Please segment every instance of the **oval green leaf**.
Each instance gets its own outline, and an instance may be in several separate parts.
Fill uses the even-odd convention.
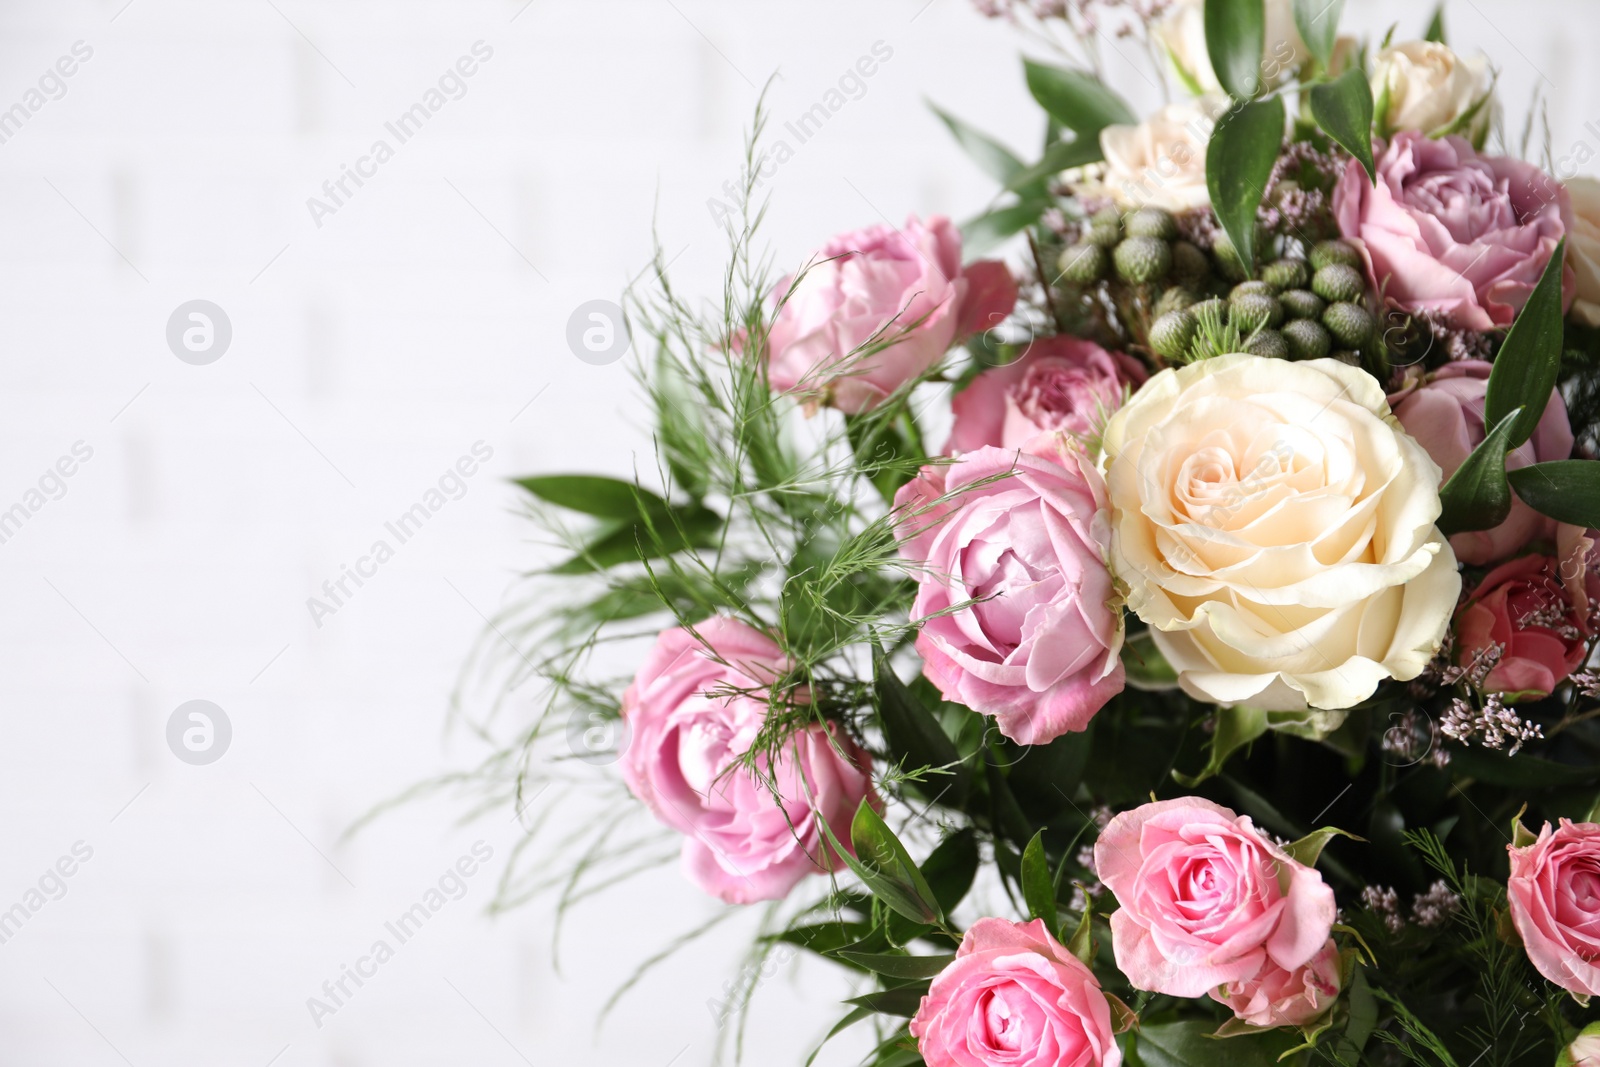
[[[1592,460],[1563,460],[1536,464],[1508,472],[1509,481],[1519,497],[1533,509],[1560,522],[1586,527],[1600,527],[1600,462]]]
[[[1517,408],[1503,417],[1440,489],[1441,511],[1437,526],[1445,535],[1493,528],[1505,520],[1510,511],[1511,491],[1505,469],[1505,456],[1508,449],[1508,441],[1517,417],[1525,409]]]
[[[1325,70],[1329,67],[1337,38],[1338,25],[1345,0],[1294,0],[1293,13],[1297,29],[1313,55]]]
[[[1204,0],[1203,21],[1208,54],[1218,83],[1234,97],[1241,100],[1253,98],[1262,88],[1262,63],[1265,44],[1265,0]]]
[[[1071,70],[1024,59],[1026,84],[1035,99],[1045,111],[1065,128],[1073,131],[1079,140],[1097,137],[1100,130],[1110,125],[1135,125],[1139,120],[1126,102],[1117,94],[1092,76]]]
[[[1224,114],[1218,122],[1207,148],[1207,184],[1215,212],[1248,270],[1254,274],[1256,213],[1280,151],[1285,131],[1285,110],[1281,98],[1275,97],[1238,106]]]
[[[1360,161],[1375,184],[1376,174],[1371,141],[1374,106],[1370,85],[1366,76],[1359,68],[1352,68],[1333,80],[1313,86],[1309,92],[1310,109],[1314,118],[1323,131]]]
[[[1497,425],[1514,408],[1522,409],[1508,436],[1507,449],[1515,449],[1529,439],[1539,422],[1558,379],[1563,346],[1564,328],[1562,304],[1562,283],[1565,242],[1563,238],[1550,258],[1536,286],[1516,318],[1494,360],[1485,398],[1484,417],[1486,425]]]

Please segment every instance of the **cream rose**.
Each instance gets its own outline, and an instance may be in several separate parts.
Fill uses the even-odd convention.
[[[1204,0],[1177,0],[1153,28],[1153,35],[1171,59],[1180,78],[1195,93],[1208,93],[1219,91],[1221,87],[1211,65],[1204,30]],[[1265,37],[1261,73],[1268,88],[1280,84],[1309,57],[1309,51],[1300,36],[1293,15],[1292,0],[1265,0]]]
[[[1600,181],[1585,177],[1576,177],[1564,183],[1570,197],[1574,224],[1569,234],[1567,262],[1576,275],[1576,298],[1571,307],[1571,313],[1579,321],[1591,327],[1600,327]]]
[[[1466,137],[1480,148],[1491,118],[1493,78],[1485,57],[1462,57],[1444,44],[1419,40],[1405,42],[1380,51],[1371,70],[1373,96],[1378,105],[1377,125],[1384,137],[1401,130],[1415,130],[1433,137],[1452,132]]]
[[[1391,415],[1382,387],[1365,372],[1330,359],[1295,362],[1237,354],[1205,360],[1153,376],[1109,421],[1104,433],[1104,458],[1113,520],[1112,571],[1125,588],[1128,606],[1147,624],[1186,692],[1198,699],[1281,711],[1348,708],[1372,694],[1382,679],[1414,679],[1435,654],[1454,610],[1461,585],[1453,553],[1434,525],[1439,513],[1439,468]]]
[[[1114,125],[1102,129],[1099,139],[1106,163],[1100,168],[1099,189],[1092,186],[1084,191],[1104,193],[1126,207],[1155,206],[1178,212],[1210,203],[1206,180],[1206,148],[1217,117],[1227,108],[1227,96],[1213,95],[1171,104],[1136,126]]]

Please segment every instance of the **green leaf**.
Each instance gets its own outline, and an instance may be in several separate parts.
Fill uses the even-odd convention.
[[[848,999],[844,1003],[866,1007],[878,1013],[908,1017],[914,1016],[919,1008],[921,1000],[928,990],[928,982],[921,982],[896,987]]]
[[[1024,164],[1013,152],[996,140],[929,102],[929,106],[948,128],[961,148],[983,171],[1003,184],[1009,183],[1016,174],[1023,169]]]
[[[1092,935],[1093,927],[1093,903],[1086,891],[1084,894],[1085,906],[1078,925],[1071,936],[1066,946],[1071,953],[1087,966],[1092,967],[1095,955]]]
[[[1510,435],[1522,408],[1518,408],[1502,418],[1440,489],[1441,513],[1436,526],[1446,535],[1469,531],[1491,529],[1505,520],[1511,508],[1511,492],[1505,469],[1505,459]]]
[[[653,519],[650,524],[633,523],[618,530],[603,531],[578,554],[550,570],[550,574],[587,574],[627,563],[637,563],[641,560],[653,560],[688,549],[708,549],[717,543],[718,531],[722,530],[722,517],[696,504],[680,509],[669,509],[669,514]]]
[[[1424,36],[1425,41],[1443,44],[1447,42],[1443,18],[1444,14],[1444,5],[1442,1],[1435,9]]]
[[[1057,904],[1053,876],[1044,850],[1042,830],[1030,840],[1023,853],[1021,869],[1021,881],[1024,899],[1031,919],[1042,919],[1053,937],[1056,933],[1057,915]]]
[[[874,690],[879,716],[892,757],[899,759],[905,769],[914,770],[924,767],[945,768],[947,773],[930,775],[926,782],[918,784],[919,791],[953,807],[964,806],[970,789],[971,773],[961,762],[957,749],[930,711],[918,700],[898,677],[880,648],[874,651]]]
[[[1079,141],[1086,139],[1098,140],[1098,133],[1109,125],[1136,125],[1139,119],[1121,97],[1094,77],[1080,72],[1041,63],[1024,58],[1025,79],[1030,92],[1045,111],[1065,128],[1073,131]]]
[[[1262,63],[1265,44],[1265,0],[1204,0],[1204,31],[1209,58],[1219,84],[1237,100],[1252,99],[1262,89]]]
[[[1464,749],[1452,749],[1450,769],[1456,779],[1471,778],[1494,785],[1521,790],[1540,790],[1565,786],[1586,785],[1600,782],[1600,763],[1584,766],[1561,763],[1522,753],[1514,757],[1476,747]]]
[[[1016,843],[1025,844],[1034,834],[1034,825],[1023,810],[1009,784],[999,758],[991,751],[985,760],[986,781],[990,795],[992,816],[996,829]]]
[[[1533,509],[1558,521],[1585,527],[1600,527],[1600,462],[1592,460],[1561,460],[1535,464],[1508,472],[1508,477],[1518,496]]]
[[[1104,156],[1097,137],[1052,143],[1045,151],[1041,160],[1016,172],[1006,184],[1007,190],[1020,191],[1037,184],[1066,170],[1101,161]]]
[[[1507,439],[1506,450],[1515,449],[1529,439],[1541,418],[1558,378],[1563,345],[1562,283],[1565,242],[1563,238],[1545,266],[1542,276],[1516,318],[1494,360],[1484,403],[1484,424],[1496,427],[1515,407],[1522,410]]]
[[[1375,185],[1376,177],[1371,140],[1374,107],[1369,80],[1360,69],[1353,67],[1333,80],[1312,86],[1309,92],[1310,109],[1319,126],[1335,141],[1359,160]],[[1316,4],[1322,0],[1309,0]]]
[[[703,549],[712,547],[717,543],[723,520],[715,513],[698,505],[691,505],[681,508],[669,508],[665,515],[652,518],[649,524],[638,522],[602,532],[584,546],[584,550],[548,572],[557,575],[573,575],[600,571],[619,565],[664,557],[692,548]]]
[[[545,502],[570,510],[598,517],[620,520],[636,520],[643,515],[664,515],[668,509],[668,503],[658,495],[633,483],[607,477],[582,475],[544,475],[516,479],[515,483]]]
[[[1268,713],[1261,709],[1239,706],[1217,708],[1208,762],[1198,775],[1191,777],[1174,770],[1171,775],[1178,783],[1191,788],[1220,772],[1229,757],[1236,751],[1262,736],[1267,731]]]
[[[1249,103],[1225,113],[1218,122],[1207,148],[1207,184],[1215,212],[1248,270],[1254,273],[1256,213],[1282,145],[1285,126],[1285,112],[1282,98],[1274,97]]]
[[[1294,860],[1308,867],[1315,867],[1327,843],[1335,836],[1341,836],[1357,841],[1365,840],[1339,828],[1323,827],[1285,846],[1285,850]]]
[[[1301,37],[1324,70],[1330,66],[1337,37],[1338,25],[1345,0],[1294,0],[1293,9],[1294,20]]]
[[[1020,232],[1037,221],[1052,202],[1050,197],[1041,195],[1024,199],[1015,204],[999,208],[969,220],[961,225],[964,256],[969,259],[992,250],[1010,237]]]
[[[955,955],[917,956],[901,954],[871,954],[845,951],[838,953],[840,957],[876,973],[895,978],[913,979],[932,978],[941,972],[955,959]]]
[[[1198,1020],[1187,1020],[1179,1022],[1145,1025],[1138,1030],[1138,1053],[1144,1067],[1274,1067],[1279,1054],[1292,1046],[1297,1035],[1293,1032],[1272,1031],[1220,1041],[1210,1036],[1214,1024]]]
[[[943,840],[930,854],[921,869],[938,905],[948,914],[961,902],[973,884],[980,861],[976,832],[970,827],[965,827]]]
[[[868,799],[864,797],[853,820],[851,834],[856,856],[840,851],[848,866],[885,905],[914,922],[929,924],[942,922],[943,914],[925,878],[900,841],[872,808]],[[826,820],[818,819],[831,841],[836,842]]]

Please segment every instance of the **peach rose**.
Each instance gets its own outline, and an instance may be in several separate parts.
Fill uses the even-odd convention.
[[[1237,1019],[1255,1027],[1301,1026],[1326,1014],[1340,993],[1342,983],[1339,953],[1331,937],[1309,962],[1292,970],[1270,963],[1251,979],[1233,982],[1219,990],[1212,990],[1209,996],[1233,1010]]]
[[[1454,556],[1434,525],[1439,513],[1439,469],[1419,444],[1401,430],[1378,383],[1365,372],[1330,359],[1296,362],[1245,355],[1225,355],[1158,373],[1110,418],[1102,439],[1112,511],[1111,569],[1188,693],[1200,700],[1275,710],[1346,709],[1371,695],[1382,680],[1416,678],[1437,651],[1456,606],[1460,585]]]

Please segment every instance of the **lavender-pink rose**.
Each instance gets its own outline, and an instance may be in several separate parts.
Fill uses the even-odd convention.
[[[1043,435],[1023,451],[988,446],[963,454],[955,464],[928,466],[896,495],[904,556],[916,563],[917,593],[910,618],[923,623],[916,642],[927,676],[946,698],[995,717],[1003,735],[1022,744],[1038,744],[1086,728],[1091,717],[1125,685],[1120,654],[1124,628],[1104,556],[1110,535],[1103,481],[1079,448],[1058,434]]]
[[[1035,338],[1021,357],[1011,363],[983,371],[952,400],[954,422],[947,451],[960,454],[988,445],[1014,449],[1022,447],[1042,432],[1059,430],[1081,438],[1094,434],[1108,415],[1120,406],[1129,388],[1142,384],[1148,375],[1138,361],[1121,353],[1109,352],[1090,341],[1064,335]]]
[[[962,267],[960,233],[945,217],[932,217],[925,224],[912,215],[901,230],[883,224],[837,236],[816,254],[812,265],[797,278],[785,278],[777,288],[781,304],[768,336],[768,374],[771,387],[813,403],[827,403],[850,415],[869,410],[930,369],[961,339],[999,324],[1011,312],[1017,297],[1017,285],[1002,262],[980,261]]]
[[[1334,192],[1334,210],[1341,234],[1363,248],[1373,282],[1392,303],[1409,312],[1428,310],[1442,314],[1455,328],[1482,331],[1509,325],[1526,301],[1562,237],[1573,229],[1569,194],[1560,184],[1533,165],[1511,158],[1479,155],[1465,139],[1454,135],[1434,140],[1412,131],[1399,132],[1378,155],[1375,187],[1358,161],[1351,159]],[[1563,307],[1570,305],[1576,293],[1575,277],[1569,265],[1563,277]]]
[[[1427,376],[1420,385],[1390,396],[1393,412],[1407,433],[1417,440],[1441,469],[1445,481],[1456,471],[1485,436],[1484,406],[1491,363],[1468,360],[1452,363]],[[1501,524],[1489,530],[1458,533],[1449,538],[1458,560],[1474,566],[1498,562],[1527,548],[1534,540],[1554,537],[1556,522],[1538,513],[1514,495],[1510,514]],[[1574,442],[1564,402],[1558,391],[1553,391],[1541,419],[1529,440],[1506,455],[1507,470],[1516,470],[1534,463],[1570,458]]]

